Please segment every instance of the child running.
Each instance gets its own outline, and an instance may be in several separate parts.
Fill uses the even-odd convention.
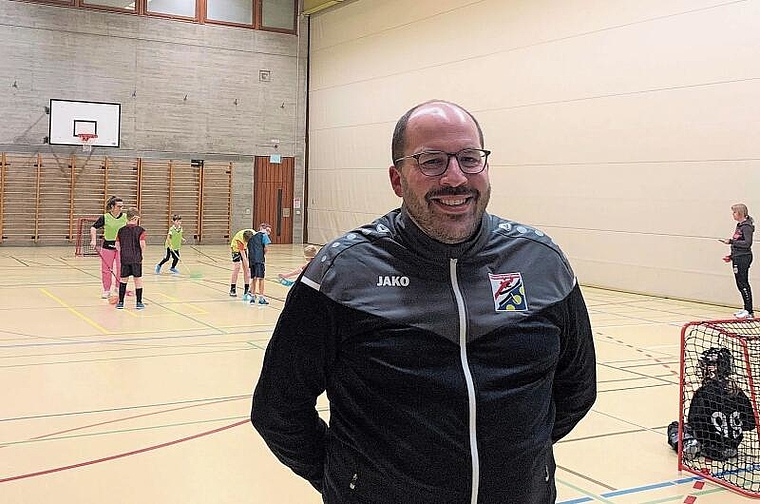
[[[119,229],[116,238],[116,248],[119,253],[121,261],[121,280],[119,286],[119,298],[115,308],[123,309],[128,280],[130,276],[134,277],[136,300],[136,309],[141,310],[145,307],[142,301],[143,288],[142,275],[142,261],[146,247],[145,230],[138,225],[140,216],[137,208],[131,206],[127,211],[127,225]]]
[[[308,245],[304,247],[303,252],[306,262],[297,268],[289,272],[277,275],[281,284],[287,286],[292,286],[294,282],[293,278],[297,278],[308,265],[312,259],[316,256],[318,249],[315,245]]]
[[[175,213],[172,217],[172,225],[168,231],[166,241],[166,256],[155,266],[155,273],[160,275],[162,265],[169,261],[170,257],[172,260],[172,264],[168,271],[174,274],[178,274],[180,273],[177,267],[180,257],[180,252],[181,244],[186,241],[183,237],[183,230],[181,224],[181,216]]]

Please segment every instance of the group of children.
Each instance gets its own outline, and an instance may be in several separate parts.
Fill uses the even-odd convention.
[[[271,226],[267,223],[261,223],[258,230],[244,229],[237,232],[234,236],[230,244],[233,267],[229,294],[232,298],[237,296],[237,281],[241,267],[243,268],[244,286],[243,301],[247,301],[251,304],[265,305],[269,304],[264,294],[265,258],[271,240],[269,236],[271,232]],[[305,263],[299,267],[287,273],[278,275],[282,284],[288,286],[293,284],[292,278],[297,277],[316,254],[318,250],[314,245],[307,245],[304,249]]]
[[[264,295],[265,257],[270,241],[271,226],[267,223],[261,223],[257,232],[252,229],[244,229],[237,232],[233,237],[230,244],[233,267],[230,286],[229,297],[237,297],[237,279],[242,265],[243,269],[244,283],[243,301],[248,301],[252,304],[268,305],[269,303]],[[251,281],[254,285],[251,291]]]
[[[123,199],[111,195],[106,204],[106,212],[90,228],[91,246],[97,250],[101,260],[101,275],[104,299],[112,297],[112,277],[116,280],[118,292],[117,309],[123,309],[129,277],[134,277],[136,304],[136,309],[140,310],[145,307],[143,301],[142,262],[146,249],[145,229],[139,226],[140,213],[136,207],[130,207],[123,213]],[[233,237],[230,244],[233,267],[229,296],[237,297],[237,279],[242,265],[244,269],[244,289],[243,300],[252,304],[269,305],[264,293],[265,258],[270,240],[271,226],[263,222],[257,231],[246,229],[238,231]],[[160,275],[162,266],[171,259],[172,263],[168,271],[179,275],[178,267],[181,245],[185,242],[180,215],[174,214],[165,242],[166,255],[155,267],[155,273]],[[307,262],[293,271],[279,275],[282,285],[292,285],[291,278],[299,275],[318,250],[312,244],[303,249]],[[104,235],[102,247],[96,248],[97,230],[102,228]]]

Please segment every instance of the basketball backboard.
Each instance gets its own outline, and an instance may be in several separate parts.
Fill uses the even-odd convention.
[[[120,147],[120,123],[121,103],[109,103],[51,99],[50,103],[49,128],[49,145],[82,145],[78,135],[85,134],[94,134],[98,136],[92,140],[92,146],[115,147]]]

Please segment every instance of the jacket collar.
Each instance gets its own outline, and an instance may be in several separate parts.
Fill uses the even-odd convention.
[[[474,235],[463,242],[456,244],[445,244],[430,237],[421,230],[411,218],[405,208],[394,210],[396,214],[393,220],[401,242],[424,258],[435,261],[444,260],[454,258],[458,259],[476,254],[488,243],[491,218],[487,211],[483,214],[480,225]]]

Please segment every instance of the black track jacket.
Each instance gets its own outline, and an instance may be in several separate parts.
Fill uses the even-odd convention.
[[[555,501],[553,443],[566,435],[589,410],[596,398],[595,355],[587,309],[573,273],[560,249],[539,230],[485,214],[478,233],[465,243],[447,246],[428,237],[399,209],[324,246],[292,288],[266,351],[261,375],[254,393],[251,418],[254,425],[278,459],[321,491],[326,504],[547,504]],[[326,390],[330,405],[329,428],[315,411],[316,398]]]

